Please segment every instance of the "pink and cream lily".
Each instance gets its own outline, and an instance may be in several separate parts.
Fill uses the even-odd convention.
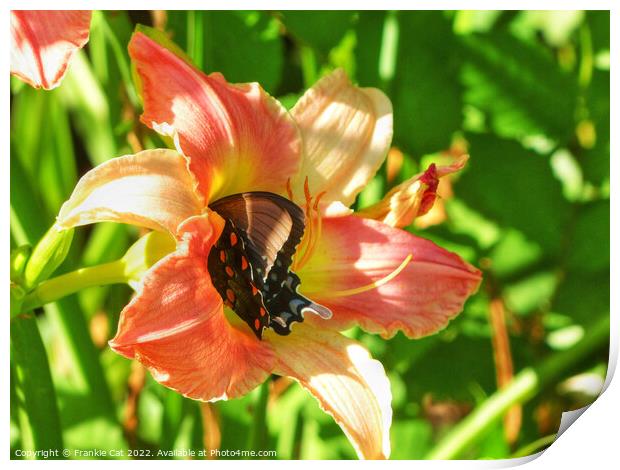
[[[426,240],[382,222],[353,214],[348,207],[381,165],[391,144],[392,112],[390,100],[379,90],[354,87],[341,70],[330,74],[309,89],[289,113],[257,84],[230,84],[219,74],[205,75],[176,54],[140,32],[134,35],[128,47],[141,83],[144,106],[143,123],[172,139],[177,150],[157,149],[112,159],[85,174],[60,212],[57,224],[66,228],[102,221],[125,222],[172,234],[177,248],[157,262],[144,276],[132,301],[122,311],[117,334],[110,344],[114,350],[145,365],[157,381],[189,397],[207,402],[242,396],[273,374],[292,377],[311,393],[340,426],[361,458],[386,458],[390,456],[391,392],[385,370],[362,346],[339,332],[355,325],[388,338],[400,330],[413,339],[436,332],[461,311],[467,298],[479,288],[480,272],[451,253]],[[261,190],[290,196],[307,210],[306,233],[293,263],[305,295],[333,310],[332,319],[310,318],[294,326],[291,335],[280,336],[266,329],[262,341],[226,306],[211,283],[206,260],[221,231],[221,218],[207,207],[209,203],[232,193]],[[420,198],[429,196],[437,172],[418,184],[418,195],[408,202],[419,208]]]
[[[14,11],[10,12],[11,24],[11,73],[35,88],[52,89],[59,85],[67,70],[68,65],[74,54],[88,42],[91,17],[91,11],[35,10]]]

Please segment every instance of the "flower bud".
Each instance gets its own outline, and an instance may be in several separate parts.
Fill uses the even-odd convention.
[[[22,284],[24,271],[29,258],[33,248],[29,245],[23,245],[16,248],[11,252],[10,265],[10,279],[12,283]]]
[[[72,242],[74,230],[72,229],[66,230],[60,229],[56,226],[52,226],[35,247],[25,267],[23,279],[24,281],[24,287],[28,290],[32,288],[42,281],[46,279],[61,265],[68,253]]]

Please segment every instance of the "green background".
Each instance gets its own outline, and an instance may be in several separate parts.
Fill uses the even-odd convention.
[[[453,180],[454,197],[445,197],[446,222],[423,229],[406,228],[455,252],[484,271],[480,291],[467,302],[464,312],[442,332],[421,340],[407,340],[401,333],[389,341],[355,330],[347,333],[363,342],[384,365],[392,384],[394,417],[391,431],[392,459],[441,457],[474,459],[509,458],[538,451],[553,441],[562,410],[578,408],[592,401],[606,373],[608,346],[605,333],[609,314],[609,77],[609,12],[426,11],[422,12],[170,12],[165,13],[165,30],[202,70],[222,72],[230,82],[258,81],[288,107],[323,74],[341,66],[358,85],[382,88],[393,101],[395,133],[393,145],[405,154],[398,177],[388,183],[384,167],[357,200],[358,208],[376,202],[393,186],[435,162],[446,162],[446,153],[467,144],[470,164]],[[198,404],[158,385],[149,376],[140,387],[140,370],[105,346],[131,293],[126,285],[87,290],[11,322],[11,455],[18,449],[57,447],[73,449],[139,449],[152,456],[159,450],[202,449],[218,436]],[[126,47],[136,23],[162,25],[162,12],[94,12],[88,46],[74,60],[60,88],[46,93],[11,79],[11,248],[35,243],[46,231],[82,173],[111,157],[132,153],[131,140],[138,139],[147,148],[165,146],[158,136],[139,123],[140,108]],[[269,384],[240,399],[217,403],[211,408],[221,434],[221,449],[276,449],[279,458],[355,458],[355,452],[333,420],[296,384],[269,398]],[[521,421],[510,425],[495,408],[499,395],[489,312],[491,298],[503,303],[514,371],[526,382],[533,372],[537,379],[509,404],[521,403]],[[132,226],[102,224],[77,231],[68,257],[57,273],[118,259],[139,234]],[[463,418],[474,411],[485,419],[483,428],[472,429]]]

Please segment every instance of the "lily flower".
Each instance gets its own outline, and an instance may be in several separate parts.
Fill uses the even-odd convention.
[[[154,264],[144,276],[133,299],[122,311],[116,336],[109,343],[115,351],[144,364],[158,382],[196,400],[212,401],[243,396],[273,374],[291,377],[317,399],[321,407],[335,419],[361,458],[388,458],[390,453],[391,389],[382,365],[361,345],[340,332],[355,325],[390,338],[400,330],[413,339],[436,332],[461,311],[467,298],[478,289],[481,273],[454,254],[426,240],[376,220],[352,214],[349,207],[383,162],[392,139],[392,110],[390,101],[380,90],[354,87],[341,70],[326,76],[305,93],[289,113],[257,84],[229,84],[220,73],[205,75],[179,55],[140,31],[130,40],[129,51],[139,77],[144,103],[143,123],[173,140],[176,150],[154,149],[109,160],[84,175],[57,217],[59,226],[66,228],[102,221],[129,223],[168,233],[176,239],[176,249]],[[298,202],[305,214],[305,233],[290,268],[297,274],[304,297],[321,316],[307,315],[303,323],[294,323],[290,334],[281,336],[275,328],[262,329],[262,338],[238,312],[236,297],[217,292],[207,260],[214,253],[228,263],[228,251],[213,248],[220,243],[235,245],[238,236],[220,237],[226,229],[224,218],[211,208],[231,194],[260,191],[286,196]]]
[[[74,54],[88,42],[91,17],[91,11],[64,11],[60,10],[46,11],[28,10],[20,11],[12,10],[10,14],[11,22],[11,73],[35,88],[52,89],[59,85],[67,70],[68,65]]]
[[[369,207],[359,211],[358,215],[379,220],[393,227],[405,227],[409,225],[417,218],[427,214],[434,206],[440,181],[439,179],[462,169],[468,161],[468,155],[463,155],[450,164],[438,167],[433,163],[423,172],[412,177],[391,189],[381,201]]]

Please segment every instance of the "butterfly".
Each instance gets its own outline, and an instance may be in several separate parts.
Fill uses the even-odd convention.
[[[281,196],[267,192],[247,192],[228,196],[211,203],[208,207],[223,218],[225,223],[222,233],[210,251],[207,265],[214,286],[227,306],[246,322],[257,337],[261,340],[264,328],[271,328],[280,335],[290,335],[292,322],[303,322],[305,313],[310,312],[326,319],[331,317],[331,310],[312,301],[297,291],[301,283],[299,278],[290,268],[294,254],[304,234],[305,218],[303,210],[293,202]]]

